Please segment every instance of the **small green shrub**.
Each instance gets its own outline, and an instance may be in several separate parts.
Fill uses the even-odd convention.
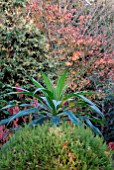
[[[95,138],[92,133],[89,129],[84,129],[84,127],[79,127],[65,123],[59,126],[51,127],[48,123],[42,126],[38,126],[33,128],[23,128],[13,136],[7,145],[5,144],[0,153],[0,170],[7,169],[7,170],[14,169],[16,170],[21,169],[27,169],[54,170],[65,170],[69,169],[88,170],[97,170],[101,169],[106,170],[111,170],[111,152],[108,151],[105,143],[103,143],[103,139],[97,136]]]

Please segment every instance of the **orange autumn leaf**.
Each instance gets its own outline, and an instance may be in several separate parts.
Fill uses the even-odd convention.
[[[72,60],[75,61],[79,59],[80,57],[80,52],[77,51],[73,53],[73,55]]]
[[[86,43],[87,42],[83,39],[79,39],[79,41],[78,39],[76,43],[79,47],[81,45],[85,45]]]
[[[63,148],[67,148],[68,142],[67,141],[63,144]]]
[[[70,61],[66,62],[66,66],[72,66],[72,62],[68,62]]]
[[[56,41],[57,39],[58,38],[53,36],[51,39],[51,41]]]
[[[58,131],[57,134],[59,134],[59,135],[63,133],[60,131]]]
[[[97,46],[100,46],[101,44],[100,40],[99,42],[98,40],[96,43]]]
[[[70,87],[72,90],[76,90],[77,86],[75,83],[71,83],[70,86]]]
[[[62,18],[58,20],[60,21],[58,22],[62,22],[60,23],[64,22],[64,18]]]
[[[73,72],[71,73],[75,75],[77,73],[75,71],[71,71]]]
[[[73,153],[69,152],[68,155],[69,157],[73,159],[74,157],[75,159],[75,155]]]
[[[67,58],[65,56],[61,56],[60,58],[61,60],[65,60]]]
[[[79,20],[84,20],[85,19],[85,15],[84,17],[83,15],[79,17]]]
[[[87,55],[90,55],[88,56],[93,55],[93,51],[91,50],[89,51],[88,51]]]

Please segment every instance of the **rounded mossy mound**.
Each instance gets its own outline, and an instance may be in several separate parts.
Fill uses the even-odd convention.
[[[17,132],[11,139],[8,144],[5,144],[2,148],[0,152],[0,168],[1,170],[5,169],[10,170],[10,169],[14,170],[29,169],[34,170],[32,169],[47,170],[66,170],[70,169],[75,170],[73,169],[80,170],[101,170],[99,169],[108,170],[112,170],[111,156],[111,152],[107,150],[106,144],[103,143],[103,139],[97,136],[95,138],[90,129],[84,129],[84,127],[78,127],[74,125],[70,125],[65,123],[59,126],[60,127],[55,126],[51,127],[50,124],[46,124],[32,128],[24,128]]]

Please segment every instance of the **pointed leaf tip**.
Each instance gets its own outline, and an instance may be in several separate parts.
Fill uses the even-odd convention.
[[[47,89],[53,93],[53,87],[51,81],[46,75],[43,71],[42,73],[42,76]]]

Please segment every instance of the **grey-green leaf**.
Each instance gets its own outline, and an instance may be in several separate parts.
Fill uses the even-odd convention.
[[[64,112],[63,110],[63,114],[68,116],[68,117],[71,121],[72,122],[77,125],[81,125],[81,121],[70,111],[69,110],[65,110]],[[62,115],[61,113],[60,115]]]
[[[10,117],[9,122],[9,123],[13,120],[20,117],[25,116],[38,112],[40,110],[37,108],[31,108],[29,109],[28,109],[21,111],[14,115]]]
[[[52,125],[58,125],[60,122],[60,116],[52,116],[51,121]]]

